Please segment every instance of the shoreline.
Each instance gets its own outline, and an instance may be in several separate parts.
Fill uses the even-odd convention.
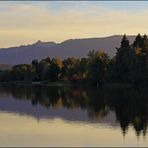
[[[63,86],[89,86],[87,87],[93,86],[87,83],[81,83],[65,82],[47,82],[49,83],[45,82],[30,82],[20,81],[22,82],[18,81],[14,81],[16,82],[0,82],[0,86],[7,85],[21,85],[36,86],[54,86],[52,87],[56,86],[55,87],[61,86],[65,87]],[[128,83],[112,82],[109,82],[105,83],[102,87],[98,87],[98,88],[109,87],[133,87],[133,85]]]

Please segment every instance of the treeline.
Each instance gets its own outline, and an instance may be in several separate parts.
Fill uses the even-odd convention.
[[[13,66],[11,70],[0,71],[0,82],[20,81],[31,82],[33,81],[38,82],[42,81],[46,82],[50,82],[69,81],[83,83],[90,83],[97,86],[102,86],[106,82],[124,82],[133,84],[138,85],[148,85],[148,38],[146,35],[142,36],[139,33],[132,44],[130,44],[128,39],[125,34],[121,41],[121,45],[117,50],[116,54],[111,60],[107,54],[100,50],[96,51],[93,50],[89,52],[87,57],[79,59],[79,58],[70,57],[63,60],[59,58],[51,58],[49,57],[40,61],[34,59],[31,64],[22,64]]]

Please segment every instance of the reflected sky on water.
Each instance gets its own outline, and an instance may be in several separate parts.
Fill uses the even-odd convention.
[[[148,97],[147,90],[138,90],[131,88],[107,88],[99,89],[87,87],[58,87],[24,86],[4,86],[0,88],[0,146],[147,146],[148,144],[147,132],[148,118]]]

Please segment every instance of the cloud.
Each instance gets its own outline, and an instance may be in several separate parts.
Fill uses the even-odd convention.
[[[18,45],[19,44],[23,44],[35,42],[38,39],[46,41],[53,40],[60,42],[66,39],[73,38],[95,37],[111,35],[116,34],[125,34],[123,33],[129,34],[148,33],[147,25],[148,23],[147,14],[148,16],[148,10],[144,9],[133,13],[133,11],[125,10],[114,9],[102,6],[97,4],[97,2],[92,3],[88,2],[45,2],[41,3],[37,2],[22,2],[24,3],[18,2],[14,3],[10,2],[4,3],[0,2],[3,5],[0,5],[0,21],[1,19],[0,27],[0,42],[2,47]]]

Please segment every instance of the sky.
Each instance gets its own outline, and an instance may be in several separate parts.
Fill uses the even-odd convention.
[[[139,33],[143,34],[148,33],[148,2],[144,1],[140,2],[140,1],[93,1],[37,1],[14,1],[8,2],[0,1],[0,47],[7,47],[21,45],[31,44],[39,40],[44,41],[50,41],[61,42],[68,39],[83,38],[102,37],[121,34],[135,35]]]

